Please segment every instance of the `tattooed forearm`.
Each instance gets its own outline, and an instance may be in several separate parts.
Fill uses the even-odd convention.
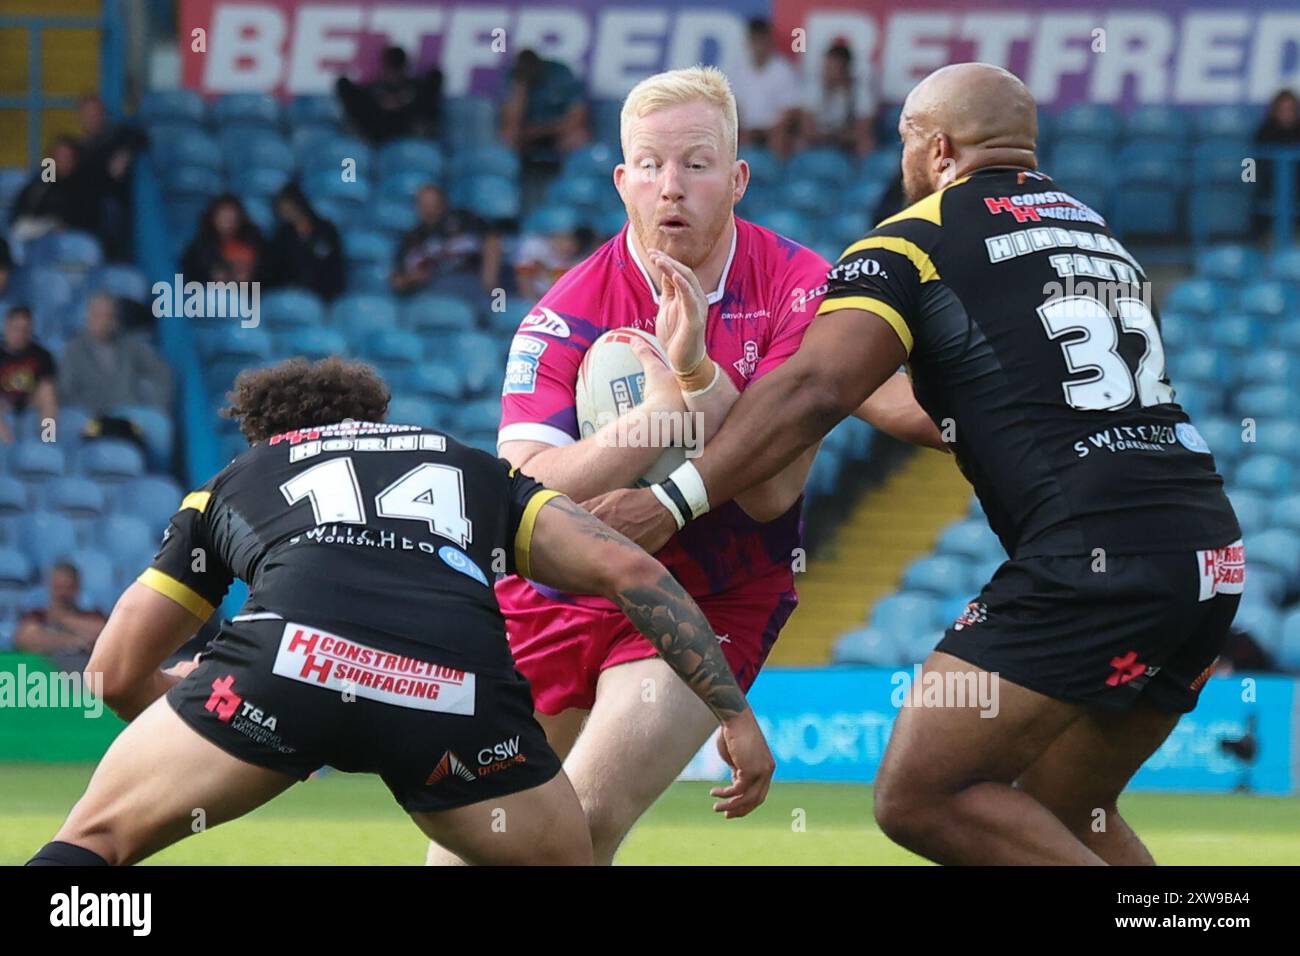
[[[661,656],[697,695],[701,697],[719,719],[724,721],[745,712],[747,706],[744,696],[736,683],[711,627],[696,604],[673,577],[665,572],[659,581],[622,589],[615,598],[621,609],[658,650]]]

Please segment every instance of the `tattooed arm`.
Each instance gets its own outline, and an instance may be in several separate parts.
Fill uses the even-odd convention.
[[[721,751],[733,768],[733,785],[713,792],[728,799],[714,807],[730,817],[744,815],[764,800],[774,766],[771,754],[744,695],[737,684],[710,625],[693,599],[655,558],[563,496],[553,498],[538,511],[529,549],[528,576],[542,584],[575,593],[598,594],[616,603],[674,671],[712,711],[722,724]]]

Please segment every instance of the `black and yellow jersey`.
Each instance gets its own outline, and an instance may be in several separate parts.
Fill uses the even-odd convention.
[[[884,221],[845,251],[831,272],[819,316],[847,308],[871,311],[890,323],[908,352],[908,366],[918,401],[949,439],[960,468],[971,482],[997,535],[1012,557],[1093,553],[1098,548],[1119,554],[1223,547],[1241,534],[1208,448],[1177,403],[1166,372],[1159,322],[1143,268],[1109,231],[1102,217],[1040,173],[1006,166],[978,170]]]
[[[202,487],[186,496],[171,520],[158,554],[138,580],[181,604],[201,618],[209,618],[235,578],[246,581],[250,593],[239,618],[285,618],[372,640],[380,649],[415,654],[435,649],[439,663],[487,672],[513,669],[493,584],[496,573],[529,574],[529,548],[537,511],[556,494],[497,458],[464,445],[444,433],[409,425],[352,422],[300,429],[255,444]]]

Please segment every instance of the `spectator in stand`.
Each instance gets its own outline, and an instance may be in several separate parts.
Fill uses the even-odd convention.
[[[766,146],[777,158],[786,159],[792,150],[800,123],[800,110],[802,103],[800,78],[791,62],[777,52],[770,24],[766,19],[754,19],[749,22],[746,51],[725,69],[736,97],[739,123],[739,142],[741,146]]]
[[[557,220],[543,234],[523,236],[515,260],[516,289],[528,301],[538,301],[562,275],[579,263],[589,254],[594,237],[589,227],[575,227]]]
[[[64,353],[59,381],[59,394],[62,401],[81,407],[94,416],[104,416],[118,406],[136,404],[154,406],[164,410],[169,409],[172,393],[172,377],[170,368],[152,346],[139,337],[120,335],[115,300],[107,293],[97,293],[88,300],[85,331],[69,342]]]
[[[185,281],[209,282],[260,281],[262,274],[263,239],[259,230],[247,214],[240,200],[227,192],[214,198],[203,214],[198,231],[182,256],[181,265]]]
[[[527,173],[548,172],[557,169],[563,156],[589,140],[589,117],[582,84],[567,66],[557,61],[544,60],[531,50],[525,49],[519,53],[511,72],[508,91],[501,113],[501,135],[504,142],[518,152]]]
[[[148,147],[148,139],[138,128],[125,124],[110,125],[104,103],[96,94],[86,94],[78,102],[78,114],[82,135],[77,144],[81,152],[81,163],[91,189],[98,200],[97,231],[109,261],[130,261],[132,249],[132,230],[130,186],[132,165],[136,156]]]
[[[433,285],[447,290],[476,295],[497,288],[500,280],[502,256],[501,240],[482,219],[469,213],[448,209],[444,193],[436,186],[424,185],[416,193],[417,225],[402,237],[389,283],[394,291],[405,294],[423,290]]]
[[[83,666],[107,620],[99,610],[82,608],[78,603],[80,588],[80,574],[73,564],[63,561],[53,565],[49,573],[47,586],[49,595],[49,605],[28,612],[19,619],[14,638],[14,651],[52,656],[62,663],[82,662],[77,671]]]
[[[276,196],[274,203],[275,213],[279,224],[267,247],[265,261],[265,272],[269,286],[293,286],[309,290],[328,301],[343,291],[345,276],[339,233],[334,224],[318,215],[296,183],[287,183]]]
[[[435,66],[422,79],[409,74],[407,54],[401,47],[389,46],[381,52],[379,78],[364,87],[343,76],[336,81],[336,90],[348,118],[361,136],[375,143],[413,135],[435,137],[440,133],[443,75]]]
[[[800,118],[802,146],[830,146],[847,150],[859,157],[864,157],[876,147],[873,126],[877,105],[854,72],[851,50],[844,41],[838,40],[827,49],[819,76],[811,83]]]
[[[44,162],[15,198],[10,213],[11,230],[10,238],[17,242],[28,242],[55,230],[64,228],[95,231],[98,225],[98,206],[91,181],[82,168],[78,146],[70,137],[60,136],[53,141],[49,150],[52,168]]]
[[[31,407],[41,419],[57,419],[58,410],[55,362],[50,352],[34,341],[31,310],[24,306],[14,306],[7,311],[4,323],[3,348],[0,348],[0,396],[8,410],[15,414],[21,414]],[[11,444],[13,436],[5,417],[0,416],[0,441]]]
[[[9,245],[4,236],[0,235],[0,301],[2,301],[11,290],[11,281],[15,266]]]
[[[1283,147],[1300,145],[1300,99],[1289,88],[1278,92],[1272,99],[1266,117],[1255,133],[1255,144],[1265,147]],[[1262,156],[1257,166],[1257,188],[1262,196],[1271,196],[1273,188],[1273,160]],[[1300,167],[1297,171],[1297,187],[1300,187]],[[1292,197],[1300,197],[1299,191]]]

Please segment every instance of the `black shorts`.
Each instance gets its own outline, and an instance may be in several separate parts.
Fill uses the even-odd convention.
[[[1022,686],[1062,701],[1121,711],[1140,699],[1166,712],[1190,712],[1226,641],[1244,584],[1244,550],[1239,542],[1221,549],[1141,555],[1055,556],[1008,560],[935,648]]]
[[[325,764],[347,772],[377,773],[407,812],[447,810],[533,788],[553,779],[561,765],[534,716],[530,686],[519,672],[473,673],[374,648],[372,643],[277,619],[225,624],[196,669],[166,694],[171,707],[195,731],[238,759],[304,779]]]

